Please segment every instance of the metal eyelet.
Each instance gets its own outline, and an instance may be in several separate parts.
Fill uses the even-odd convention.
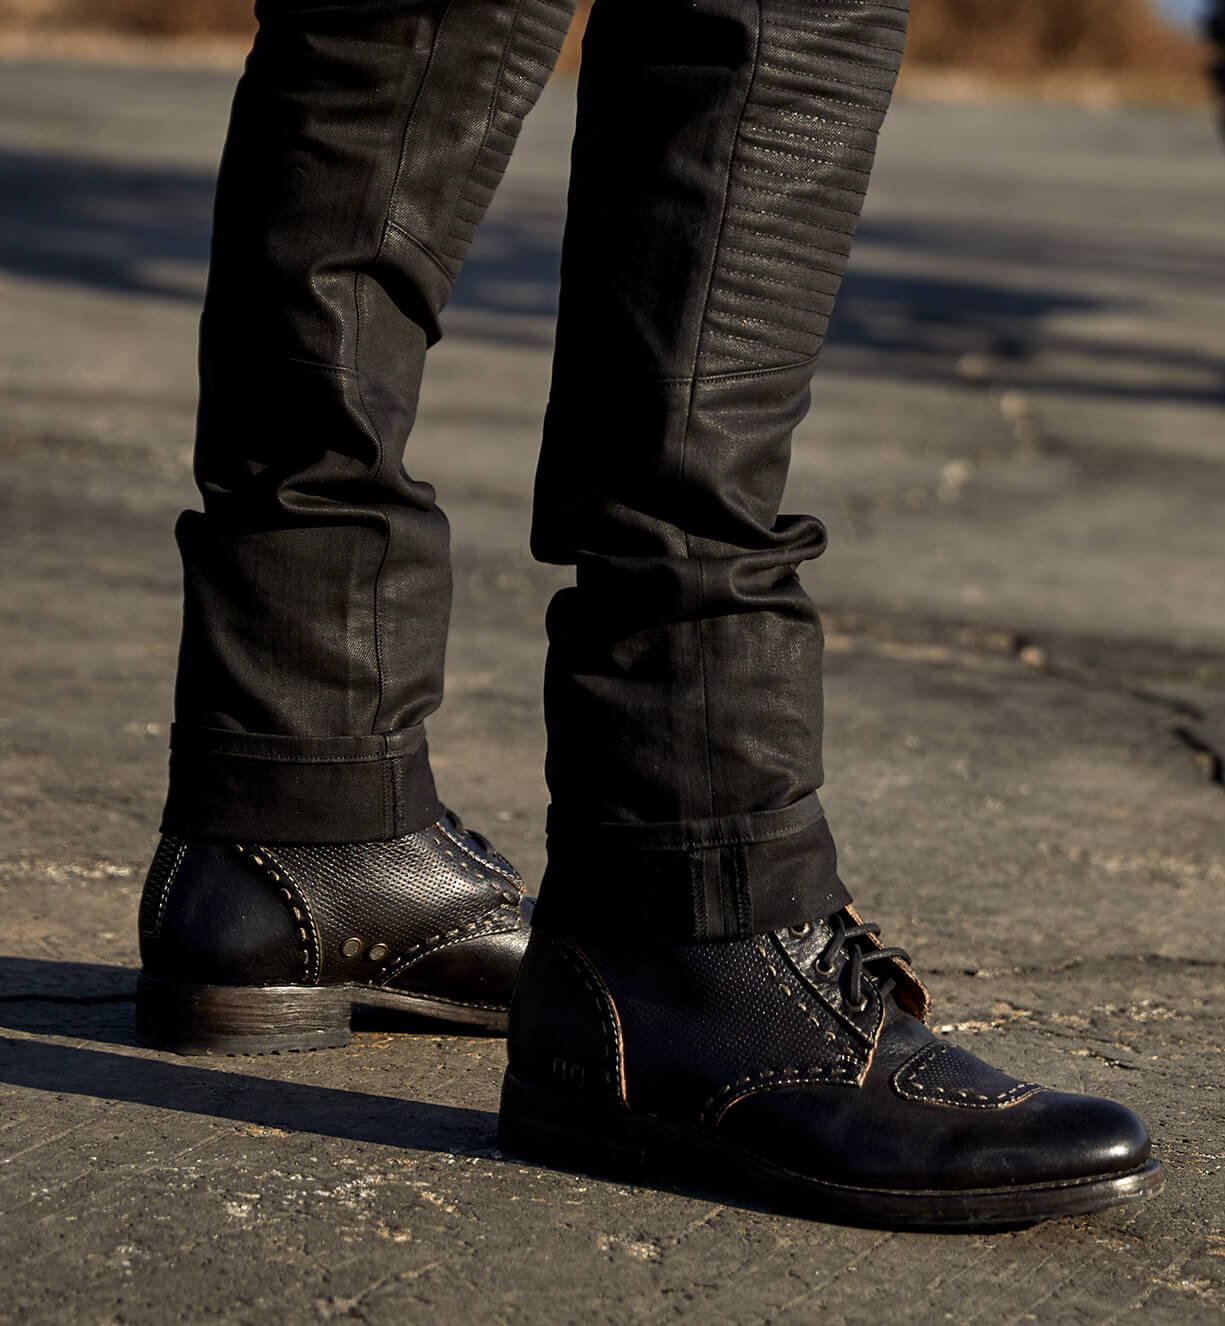
[[[807,937],[811,932],[811,924],[807,922],[789,926],[789,932],[794,936],[801,939]]]
[[[822,977],[827,978],[832,977],[835,973],[836,967],[832,965],[827,967],[818,960],[814,962],[813,967],[815,973]]]
[[[857,1004],[846,1004],[848,1010],[858,1014],[865,1012],[868,1006],[868,999],[864,995]]]

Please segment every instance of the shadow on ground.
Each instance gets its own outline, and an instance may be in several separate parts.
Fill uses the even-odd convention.
[[[1096,298],[1054,287],[1020,287],[987,280],[955,280],[891,271],[877,263],[869,271],[852,267],[830,334],[833,343],[854,349],[891,352],[889,371],[893,377],[949,377],[960,351],[985,348],[1002,357],[1023,355],[1040,339],[1046,349],[1074,348],[1086,365],[1080,377],[1063,375],[1051,388],[1063,393],[1191,401],[1220,399],[1225,389],[1225,366],[1218,357],[1158,346],[1079,336],[1073,341],[1038,334],[1043,323],[1065,314],[1138,313],[1141,306],[1126,297]],[[211,172],[113,164],[85,157],[47,156],[0,150],[0,192],[8,201],[0,229],[0,270],[33,280],[82,285],[112,294],[150,296],[196,305],[201,298],[208,255],[214,178]],[[486,223],[455,290],[452,308],[488,317],[465,319],[464,334],[477,339],[548,348],[558,286],[560,221],[553,193],[534,195],[520,191],[511,207],[500,207]],[[1135,250],[1036,231],[1033,224],[965,227],[937,222],[866,222],[859,233],[863,250],[878,244],[920,256],[1055,266],[1123,280],[1138,274],[1165,281],[1225,285],[1215,254],[1189,252],[1184,245],[1155,246],[1151,238]],[[1162,370],[1210,375],[1209,384],[1149,380]],[[1144,378],[1139,384],[1119,381],[1120,362]],[[880,376],[881,361],[865,356],[861,370]],[[861,372],[856,356],[848,356],[843,372]]]

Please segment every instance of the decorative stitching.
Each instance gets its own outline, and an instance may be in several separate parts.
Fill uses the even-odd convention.
[[[875,1023],[869,1030],[859,1025],[848,1013],[840,992],[836,1003],[814,988],[813,993],[820,1001],[822,1006],[839,1022],[865,1041],[867,1045],[867,1056],[862,1065],[859,1081],[863,1080],[868,1071],[884,1018],[883,1006],[878,999]],[[808,978],[782,941],[777,941],[782,949],[785,956],[800,981],[808,985]],[[769,967],[770,963],[769,956],[763,953]]]
[[[167,874],[161,888],[151,926],[144,931],[150,939],[155,939],[159,935],[171,889],[186,853],[187,841],[178,838],[176,850],[167,870]],[[150,872],[151,876],[157,865],[157,856],[161,854],[163,846],[173,840],[163,839],[155,856],[154,862]]]
[[[920,1051],[895,1072],[891,1084],[896,1092],[904,1098],[918,1102],[958,1108],[984,1109],[1008,1107],[1029,1098],[1043,1089],[1039,1084],[1019,1082],[994,1095],[937,1085],[923,1079],[922,1072],[931,1065],[933,1059],[947,1052],[951,1047],[938,1042]],[[929,1093],[935,1093],[944,1099],[933,1099]],[[912,1082],[916,1089],[909,1089]]]
[[[433,827],[440,830],[448,840],[481,866],[500,877],[515,888],[521,894],[526,890],[520,877],[497,866],[493,861],[478,854],[460,838],[452,833],[444,821],[439,820]],[[434,839],[437,846],[443,845],[439,839]],[[453,858],[453,854],[447,851],[446,856]]]
[[[703,1105],[702,1121],[715,1127],[722,1115],[734,1099],[782,1086],[843,1084],[858,1085],[857,1064],[855,1072],[840,1073],[820,1068],[803,1068],[764,1070],[726,1085],[710,1096]],[[847,1060],[847,1056],[840,1056],[839,1061]],[[714,1113],[717,1104],[718,1112]]]
[[[266,846],[257,844],[250,854],[251,861],[264,870],[270,880],[278,885],[278,892],[286,903],[297,925],[296,932],[303,955],[304,980],[313,985],[319,982],[322,959],[322,939],[305,893],[284,864]],[[239,853],[247,850],[241,845],[235,844]]]
[[[496,927],[496,913],[477,921],[468,922],[450,929],[412,946],[379,968],[380,977],[377,984],[382,986],[402,975],[422,959],[460,943],[489,934],[508,933],[514,926]],[[504,905],[499,911],[512,912],[510,905]],[[376,981],[367,981],[367,985],[376,986]]]
[[[600,1007],[607,1039],[603,1049],[603,1057],[610,1066],[605,1070],[605,1080],[612,1087],[617,1098],[625,1102],[625,1081],[620,1024],[615,1005],[594,964],[581,950],[563,941],[558,941],[554,946],[556,953],[569,964],[590,994],[594,996]]]

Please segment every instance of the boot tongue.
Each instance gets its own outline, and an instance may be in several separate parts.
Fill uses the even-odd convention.
[[[881,992],[887,1020],[896,1008],[925,1023],[931,1007],[930,993],[908,962],[896,957],[873,964],[869,970],[876,981]],[[876,936],[867,933],[850,942],[863,943],[868,949],[880,949],[884,947]],[[851,905],[842,910],[856,925],[863,924],[863,920]]]

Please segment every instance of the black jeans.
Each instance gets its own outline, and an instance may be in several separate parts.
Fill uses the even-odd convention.
[[[795,568],[824,549],[825,530],[815,517],[779,515],[792,431],[807,409],[810,378],[837,292],[904,43],[906,0],[599,0],[585,41],[565,243],[556,357],[535,496],[533,553],[576,568],[576,585],[557,594],[548,612],[549,862],[537,917],[546,925],[607,925],[612,887],[635,925],[676,940],[736,937],[828,912],[847,902],[821,807],[821,629]],[[447,525],[429,486],[401,469],[426,351],[464,254],[559,48],[572,0],[260,0],[260,31],[237,93],[219,181],[211,271],[202,328],[197,472],[205,507],[179,521],[187,599],[164,829],[175,834],[312,841],[389,838],[421,828],[438,814],[422,722],[439,703],[450,588]],[[625,905],[627,881],[645,906]]]

